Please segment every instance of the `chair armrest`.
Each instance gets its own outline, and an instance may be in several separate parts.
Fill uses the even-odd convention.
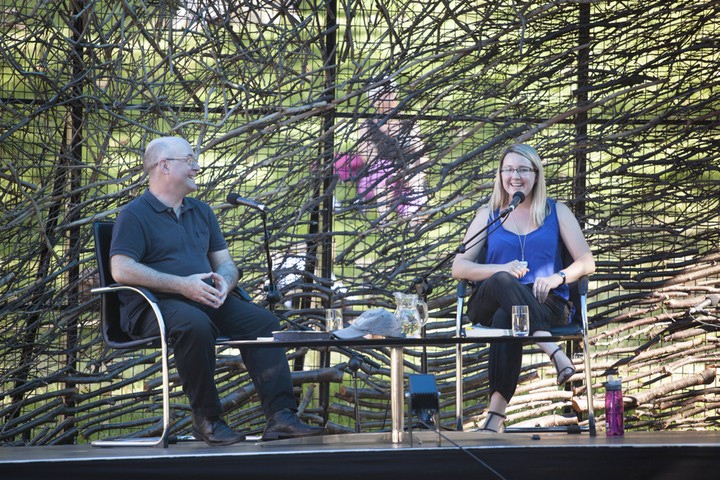
[[[140,295],[147,301],[152,304],[157,304],[157,300],[154,294],[149,290],[143,287],[138,287],[120,284],[115,283],[105,287],[98,287],[91,289],[92,293],[98,294],[115,293],[121,291],[131,291],[136,293]]]
[[[139,294],[148,302],[152,304],[157,304],[157,300],[154,294],[149,290],[143,287],[138,287],[120,284],[115,283],[106,287],[98,287],[91,289],[92,293],[98,294],[115,293],[121,291],[131,291]],[[252,298],[250,296],[243,288],[236,286],[231,292],[231,293],[248,302],[252,302]]]
[[[578,293],[582,296],[586,296],[588,291],[589,280],[589,276],[588,275],[584,275],[577,281],[578,283]]]
[[[146,288],[119,284],[112,284],[105,287],[99,287],[91,289],[91,293],[103,295],[110,294],[115,294],[121,291],[129,291],[137,294],[145,300],[153,312],[158,325],[159,335],[142,338],[133,337],[124,332],[120,326],[120,314],[116,298],[112,301],[110,307],[103,302],[102,328],[101,329],[104,340],[109,347],[122,349],[129,348],[143,348],[158,341],[162,344],[162,348],[166,350],[165,341],[165,331],[164,320],[156,299],[155,295]]]
[[[461,279],[462,280],[458,280],[457,289],[457,297],[462,298],[466,295],[468,282],[467,280]]]
[[[233,294],[245,301],[250,302],[252,303],[252,299],[245,289],[239,286],[236,286],[231,292],[231,294]]]
[[[556,336],[573,336],[582,337],[583,332],[581,326],[575,323],[570,323],[566,325],[556,326],[551,326],[550,331],[551,335]]]

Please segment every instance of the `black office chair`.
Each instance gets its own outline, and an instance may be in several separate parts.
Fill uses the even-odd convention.
[[[158,307],[156,299],[151,292],[143,288],[117,284],[113,280],[110,269],[110,247],[113,226],[113,222],[94,222],[93,231],[100,286],[91,290],[94,293],[102,295],[101,319],[101,330],[103,339],[109,348],[121,349],[162,348],[162,399],[163,409],[162,432],[159,437],[108,439],[93,440],[92,445],[105,447],[120,446],[150,446],[167,447],[169,443],[170,433],[169,368],[168,347],[165,335],[165,327],[162,315]],[[133,339],[120,328],[120,317],[119,300],[116,293],[122,290],[131,291],[143,297],[153,310],[157,319],[160,335],[141,339]]]
[[[590,357],[587,312],[587,295],[589,279],[587,275],[577,281],[570,284],[570,300],[575,306],[575,314],[569,324],[551,328],[551,334],[570,344],[577,342],[582,342],[588,414],[588,430],[591,436],[596,436],[596,431],[593,402],[591,361]],[[456,349],[456,426],[458,430],[463,430],[463,380],[462,375],[463,369],[462,344],[457,344]],[[469,281],[460,280],[457,287],[456,330],[457,337],[464,336],[463,325],[469,323],[465,315],[465,298],[468,292]],[[566,248],[562,245],[563,266],[569,265],[573,260]],[[538,430],[537,426],[530,429],[509,427],[506,431],[517,431]],[[483,263],[486,255],[486,245],[478,257],[478,263]],[[574,431],[578,428],[567,427],[568,431]]]

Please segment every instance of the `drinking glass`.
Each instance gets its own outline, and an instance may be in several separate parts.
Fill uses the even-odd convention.
[[[529,336],[529,309],[527,305],[516,305],[512,307],[512,332],[514,336]]]
[[[326,331],[330,332],[342,329],[343,327],[343,318],[341,309],[332,309],[326,309],[325,313],[326,325]]]

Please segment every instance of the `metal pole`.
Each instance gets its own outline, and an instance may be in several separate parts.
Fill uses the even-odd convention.
[[[391,406],[392,428],[392,443],[399,443],[403,441],[404,421],[404,385],[403,362],[403,347],[393,346],[391,349]]]

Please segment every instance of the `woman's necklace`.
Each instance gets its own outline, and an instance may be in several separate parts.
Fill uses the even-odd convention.
[[[513,215],[511,215],[512,222],[516,230],[516,234],[518,238],[519,243],[521,252],[521,261],[525,263],[525,259],[524,255],[526,242],[528,233],[530,228],[530,224],[532,219],[532,215],[528,215],[528,220],[524,234],[521,237],[520,230],[516,222]]]

